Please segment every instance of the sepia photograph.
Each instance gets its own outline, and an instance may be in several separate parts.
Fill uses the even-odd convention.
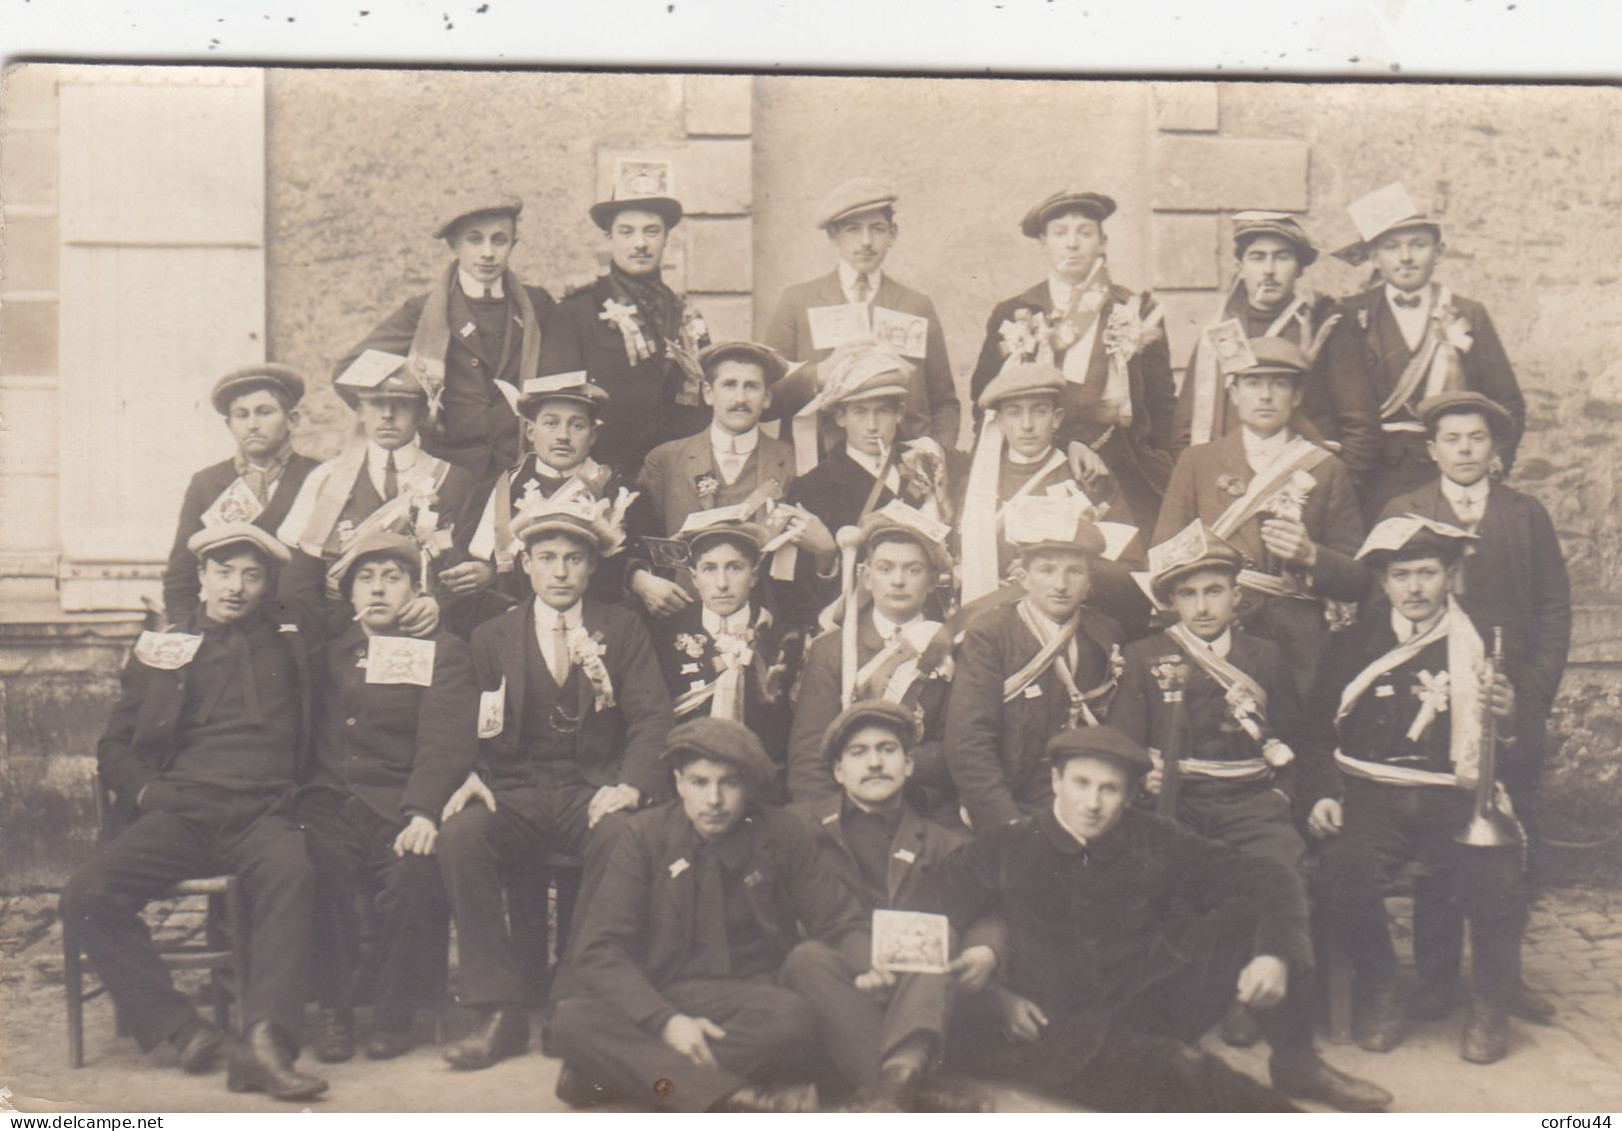
[[[0,76],[0,1090],[16,1112],[1608,1112],[1622,1109],[1622,94],[1605,84],[789,73],[748,70],[18,60]]]

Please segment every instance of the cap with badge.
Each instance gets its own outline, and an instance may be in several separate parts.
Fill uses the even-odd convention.
[[[1416,514],[1409,513],[1384,519],[1371,530],[1355,557],[1378,570],[1395,561],[1435,557],[1447,565],[1462,556],[1467,545],[1477,541],[1477,536],[1451,524]]]
[[[706,376],[713,379],[716,368],[722,361],[735,360],[757,364],[762,370],[768,390],[789,371],[790,364],[777,350],[760,343],[741,340],[728,340],[713,343],[698,353],[698,361]]]
[[[818,208],[816,226],[821,229],[828,229],[840,222],[865,213],[894,207],[900,195],[888,182],[873,177],[858,177],[836,185],[823,199]]]
[[[1274,236],[1286,241],[1294,248],[1297,262],[1303,268],[1312,265],[1318,254],[1305,230],[1294,216],[1279,212],[1253,210],[1236,213],[1231,217],[1236,258],[1252,239],[1266,235]]]
[[[1357,200],[1347,207],[1347,212],[1359,237],[1357,241],[1333,252],[1336,257],[1354,266],[1360,265],[1369,258],[1377,241],[1387,233],[1418,227],[1430,229],[1439,241],[1442,237],[1441,221],[1421,210],[1402,183],[1398,182],[1386,186]]]
[[[190,537],[186,543],[188,551],[200,560],[206,554],[239,544],[251,545],[278,564],[288,564],[291,560],[291,554],[287,546],[261,527],[246,522],[234,522],[205,526]]]
[[[629,158],[616,160],[612,187],[608,198],[592,205],[589,210],[592,221],[605,232],[609,231],[616,216],[622,211],[633,210],[647,211],[659,216],[669,230],[678,225],[683,217],[683,206],[674,196],[674,171],[672,162],[666,160]]]
[[[822,746],[824,760],[831,764],[839,760],[852,735],[862,727],[877,726],[893,731],[899,738],[903,749],[909,752],[919,739],[919,725],[912,712],[899,704],[883,699],[871,699],[854,702],[833,719],[825,729]]]
[[[509,193],[495,192],[486,192],[462,197],[452,207],[451,214],[437,226],[433,234],[435,239],[446,239],[454,237],[458,228],[466,221],[476,217],[489,216],[507,216],[515,221],[522,211],[523,205],[521,198]]]
[[[259,389],[267,389],[279,395],[289,409],[303,398],[305,385],[301,376],[289,366],[272,363],[262,363],[235,368],[217,379],[211,394],[211,404],[222,415],[229,415],[230,403],[234,398]]]
[[[1133,773],[1145,773],[1153,768],[1153,762],[1147,750],[1122,731],[1107,724],[1066,729],[1048,739],[1045,750],[1051,767],[1061,771],[1073,759],[1084,757],[1100,758],[1114,763]]]
[[[622,489],[618,498],[613,501],[580,495],[561,500],[556,497],[537,498],[532,506],[521,500],[512,524],[514,541],[526,548],[535,541],[549,534],[563,534],[584,542],[604,557],[617,553],[625,544],[624,512],[637,495]]]
[[[1053,194],[1034,205],[1023,217],[1020,227],[1025,236],[1035,239],[1043,235],[1050,220],[1068,212],[1078,212],[1100,224],[1115,212],[1117,205],[1113,198],[1095,192],[1064,190]]]
[[[1057,397],[1065,391],[1065,378],[1061,371],[1052,365],[1036,361],[1024,361],[1012,355],[981,393],[975,404],[982,410],[994,409],[1000,403],[1017,397],[1050,394]]]
[[[1149,549],[1148,558],[1151,596],[1163,607],[1169,606],[1172,590],[1178,580],[1202,570],[1217,569],[1236,574],[1245,566],[1244,556],[1238,549],[1211,531],[1200,518],[1196,518],[1176,535]]]
[[[347,599],[350,593],[351,584],[358,567],[365,561],[380,559],[398,562],[408,573],[414,585],[420,578],[422,563],[422,550],[411,537],[386,530],[374,530],[361,538],[349,548],[350,560],[340,582],[339,591]]]
[[[359,399],[401,398],[428,399],[427,390],[412,376],[406,356],[375,349],[367,349],[334,381],[334,391],[352,408],[358,407]]]
[[[525,378],[516,402],[516,409],[522,417],[531,418],[544,402],[551,400],[571,400],[586,405],[600,423],[610,400],[610,393],[589,381],[587,371],[579,370],[542,377]]]
[[[1436,421],[1443,415],[1472,413],[1483,415],[1495,437],[1501,441],[1512,437],[1515,425],[1514,418],[1503,406],[1478,391],[1458,389],[1447,391],[1425,398],[1416,407],[1416,413],[1427,428],[1434,432]]]
[[[718,716],[703,715],[678,724],[670,731],[661,758],[668,764],[678,767],[702,759],[733,766],[744,772],[750,784],[757,788],[768,784],[775,777],[776,769],[758,737],[743,725],[731,719]]]
[[[1070,551],[1098,557],[1105,555],[1107,543],[1104,534],[1088,515],[1089,506],[1085,498],[1078,496],[1027,496],[1011,498],[1004,507],[1004,536],[1019,555],[1026,559],[1042,551]]]

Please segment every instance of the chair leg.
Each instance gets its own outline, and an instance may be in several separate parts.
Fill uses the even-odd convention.
[[[1343,941],[1332,929],[1328,934],[1329,1024],[1328,1041],[1337,1044],[1348,1044],[1352,1039],[1353,983],[1353,965]]]
[[[247,909],[240,882],[233,876],[224,895],[227,921],[231,935],[231,975],[238,1006],[236,1012],[238,1028],[242,1028],[242,1003],[251,956],[249,952],[249,926]],[[225,994],[216,996],[217,1021],[222,1031],[229,1031],[231,1027],[230,1015]]]
[[[63,917],[62,934],[70,1068],[82,1068],[84,1060],[83,1020],[84,1004],[82,959],[77,928],[70,919]]]

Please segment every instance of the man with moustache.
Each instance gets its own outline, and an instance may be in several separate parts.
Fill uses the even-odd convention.
[[[513,405],[524,382],[538,374],[543,328],[555,302],[544,288],[521,283],[507,265],[516,243],[521,200],[507,193],[487,192],[466,197],[434,231],[434,238],[444,240],[454,257],[433,290],[409,300],[344,356],[333,371],[336,379],[369,350],[409,357],[413,371],[429,390],[430,408],[421,431],[425,451],[466,469],[476,483],[487,479],[519,458],[519,431]]]

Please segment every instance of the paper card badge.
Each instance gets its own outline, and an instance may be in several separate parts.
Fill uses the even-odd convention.
[[[691,554],[689,544],[679,539],[671,539],[646,536],[643,541],[654,567],[675,570],[691,570]]]
[[[490,691],[482,691],[480,697],[478,720],[478,739],[488,739],[498,737],[504,729],[504,713],[506,680],[504,676],[497,689]]]
[[[1102,521],[1095,524],[1107,543],[1102,557],[1109,561],[1117,561],[1139,531],[1136,527],[1121,523]]]
[[[407,363],[407,358],[401,355],[374,349],[367,349],[337,379],[337,384],[356,389],[369,389],[374,388]]]
[[[850,346],[871,344],[875,341],[868,307],[860,302],[807,308],[807,314],[811,332],[813,348],[818,350],[833,349]]]
[[[926,357],[929,322],[927,318],[876,306],[872,309],[872,333],[878,342],[905,357],[922,360]]]
[[[917,531],[924,537],[943,546],[952,528],[948,524],[941,522],[897,499],[893,499],[873,513],[891,521]]]
[[[1217,323],[1205,331],[1205,336],[1214,354],[1219,370],[1224,376],[1256,366],[1258,361],[1244,328],[1237,318],[1230,318]]]
[[[1148,550],[1148,563],[1150,575],[1160,576],[1177,567],[1201,559],[1214,546],[1214,539],[1201,519],[1195,518],[1176,534]]]
[[[638,197],[675,196],[673,161],[651,158],[619,158],[615,160],[612,199],[619,200]]]
[[[926,913],[877,909],[873,913],[871,963],[874,969],[898,973],[945,973],[949,962],[949,922],[946,916]]]
[[[406,684],[426,687],[431,685],[436,645],[433,640],[405,637],[373,636],[369,639],[366,669],[366,684]]]
[[[1004,534],[1009,542],[1016,545],[1028,545],[1047,542],[1071,542],[1075,539],[1078,522],[1086,508],[1079,497],[1060,498],[1028,495],[1008,500],[1003,512]]]
[[[1348,205],[1347,212],[1361,240],[1368,241],[1406,220],[1423,215],[1403,183],[1397,181],[1369,194]]]
[[[169,632],[165,633],[146,631],[138,638],[135,648],[135,657],[147,666],[159,670],[176,670],[191,662],[204,638],[200,635]]]
[[[263,512],[264,506],[253,491],[242,478],[238,477],[221,493],[201,516],[201,522],[205,528],[212,528],[221,524],[251,523]]]

